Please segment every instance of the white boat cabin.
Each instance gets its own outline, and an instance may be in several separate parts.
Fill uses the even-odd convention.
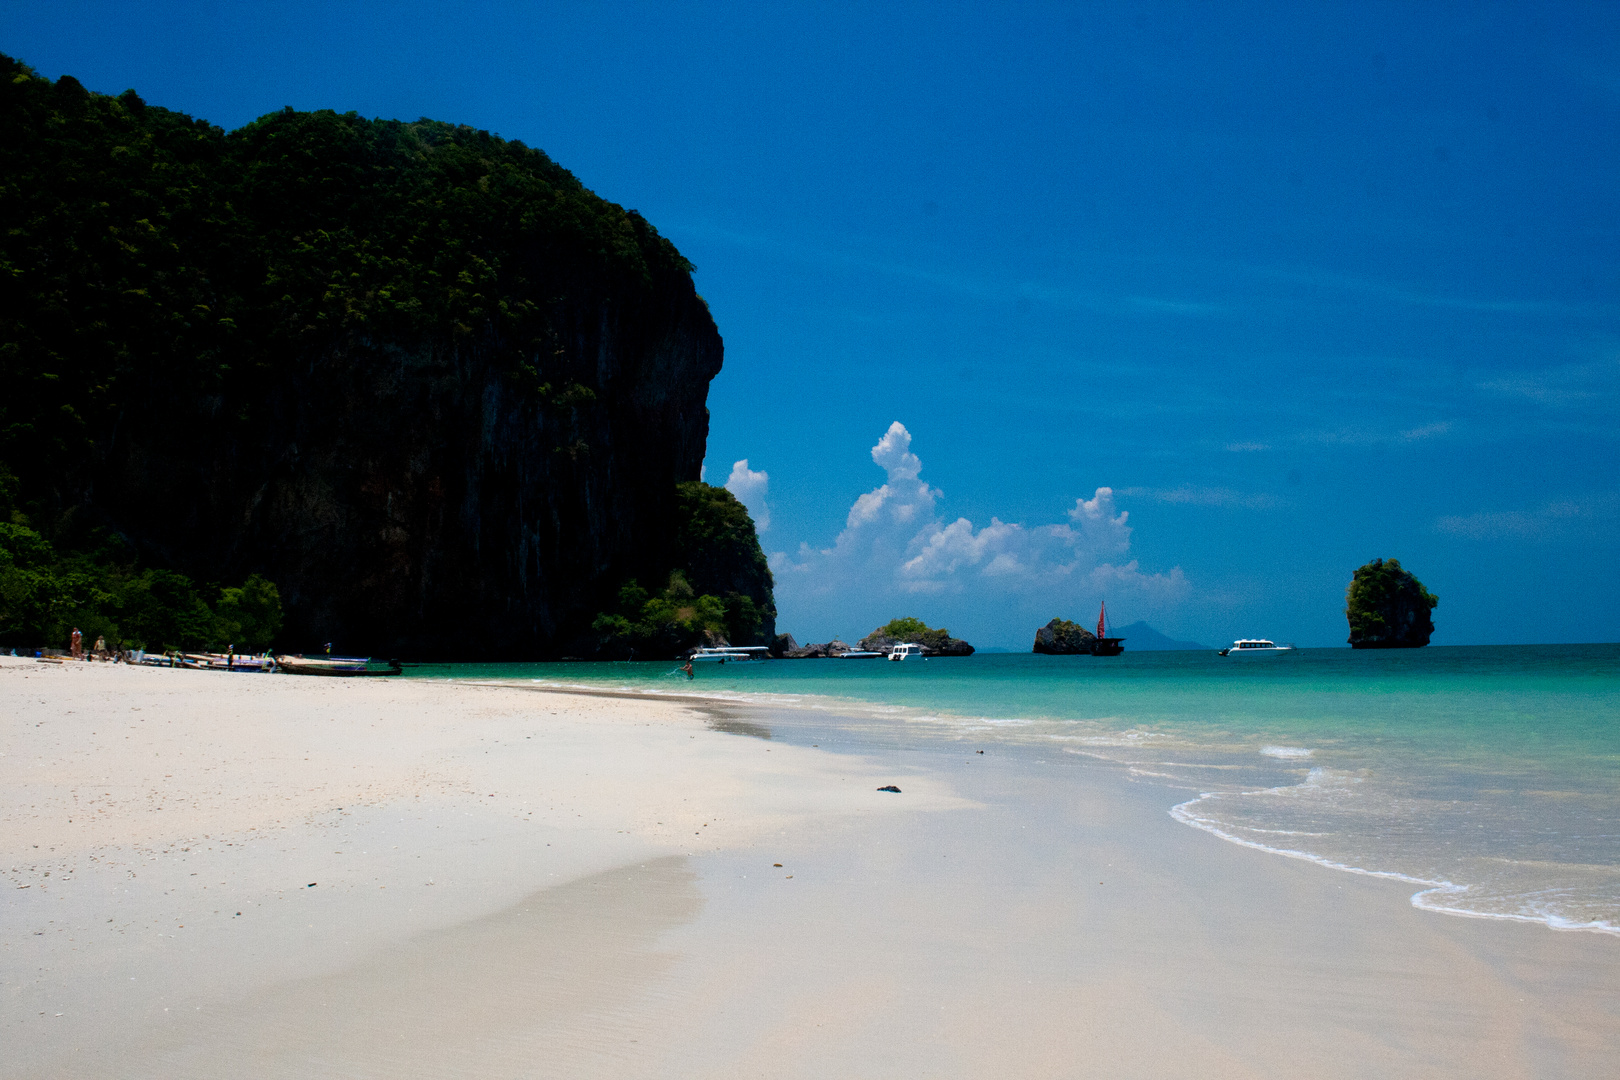
[[[693,662],[702,662],[733,663],[763,661],[769,658],[769,648],[764,646],[723,646],[697,648],[688,658]]]
[[[1269,639],[1237,639],[1230,648],[1219,651],[1221,656],[1244,655],[1251,655],[1294,651],[1295,647],[1291,644],[1279,646]]]

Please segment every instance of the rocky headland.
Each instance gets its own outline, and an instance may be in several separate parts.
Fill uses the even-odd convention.
[[[584,636],[628,580],[660,590],[682,566],[695,587],[749,598],[725,618],[773,631],[768,570],[718,564],[682,533],[681,484],[698,482],[708,432],[707,389],[722,365],[722,341],[685,258],[641,216],[597,196],[541,151],[468,126],[283,109],[231,132],[125,95],[93,95],[69,76],[53,82],[0,56],[0,156],[13,198],[0,252],[11,273],[0,354],[0,485],[18,518],[59,546],[220,582],[260,574],[277,584],[286,610],[280,645],[293,650],[335,640],[344,651],[445,658],[553,656]]]

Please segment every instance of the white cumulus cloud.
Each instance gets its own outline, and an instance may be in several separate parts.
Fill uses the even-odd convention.
[[[767,500],[769,474],[762,470],[751,470],[747,458],[735,462],[724,486],[747,508],[758,532],[767,531],[770,523],[770,509]]]
[[[966,613],[970,619],[990,619],[995,608],[1059,606],[1074,610],[1102,595],[1129,594],[1160,604],[1178,599],[1188,591],[1179,567],[1162,574],[1144,574],[1129,555],[1132,531],[1128,512],[1116,507],[1113,489],[1098,486],[1089,498],[1077,498],[1058,523],[1029,525],[994,518],[981,528],[965,517],[948,518],[938,511],[944,494],[922,478],[923,463],[912,449],[912,436],[902,423],[894,422],[870,452],[873,462],[886,472],[885,483],[855,499],[832,546],[818,549],[802,543],[796,555],[777,553],[771,560],[784,619],[842,617],[863,622],[893,617],[901,607]]]

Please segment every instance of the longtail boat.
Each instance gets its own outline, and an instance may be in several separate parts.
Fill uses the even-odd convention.
[[[386,667],[374,667],[370,658],[324,656],[310,657],[299,655],[277,655],[275,659],[277,671],[288,674],[343,677],[384,676],[400,675],[403,669],[398,660],[391,660]]]

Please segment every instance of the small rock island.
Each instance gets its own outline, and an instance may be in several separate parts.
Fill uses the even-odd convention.
[[[1098,639],[1094,633],[1074,622],[1054,617],[1049,623],[1037,630],[1032,651],[1037,654],[1056,655],[1089,655],[1093,653]]]
[[[925,656],[971,656],[976,649],[964,640],[952,637],[947,629],[929,627],[921,619],[906,617],[894,619],[857,642],[856,648],[888,654],[896,645],[909,642],[921,645]]]
[[[851,653],[875,653],[887,656],[896,645],[909,642],[921,645],[925,657],[948,656],[971,656],[977,650],[964,640],[952,637],[947,630],[930,628],[919,619],[907,617],[892,620],[851,646],[841,640],[799,646],[791,634],[775,634],[771,651],[773,656],[786,659],[835,658]]]
[[[1438,605],[1438,597],[1431,593],[1395,559],[1376,559],[1356,570],[1347,589],[1346,613],[1350,629],[1349,644],[1356,649],[1413,648],[1427,646],[1434,629],[1430,612]]]

